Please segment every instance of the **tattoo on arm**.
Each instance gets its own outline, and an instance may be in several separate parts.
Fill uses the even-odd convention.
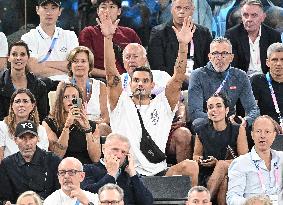
[[[54,148],[59,148],[57,149],[63,150],[67,149],[67,147],[63,145],[62,144],[57,142],[58,141],[55,141],[52,143]]]
[[[121,81],[120,77],[116,75],[114,76],[108,76],[107,85],[110,87],[117,87],[117,86]]]

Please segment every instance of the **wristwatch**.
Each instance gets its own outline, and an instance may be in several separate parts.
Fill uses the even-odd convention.
[[[88,205],[95,205],[91,202],[89,202]]]

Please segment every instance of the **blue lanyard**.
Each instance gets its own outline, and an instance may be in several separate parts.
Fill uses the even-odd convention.
[[[45,62],[49,57],[53,49],[58,38],[56,37],[55,39],[55,36],[52,40],[52,42],[49,49],[47,53],[42,60],[39,61],[39,63]]]
[[[230,70],[228,70],[224,79],[218,88],[215,93],[217,94],[220,93],[226,82],[228,78]]]
[[[271,82],[272,82],[271,78],[270,77],[270,73],[268,73],[270,72],[266,73],[266,75],[265,75],[267,80],[271,95],[275,109],[275,110],[278,115],[279,120],[280,122],[281,127],[283,123],[283,117],[282,119],[281,114],[278,104],[275,94],[273,87]]]
[[[123,89],[126,89],[128,84],[129,75],[127,72],[124,77],[123,85]]]
[[[89,97],[91,89],[91,85],[89,77],[86,82],[86,89],[87,99]],[[74,77],[73,77],[71,81],[72,84],[75,85],[76,85],[76,81]]]

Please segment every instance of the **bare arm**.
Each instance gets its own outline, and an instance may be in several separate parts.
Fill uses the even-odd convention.
[[[100,93],[99,100],[100,104],[101,118],[103,119],[102,122],[109,124],[109,115],[107,107],[107,98],[106,94],[107,96],[106,86],[102,81],[100,84]]]
[[[172,77],[169,82],[168,82],[165,90],[165,94],[168,100],[170,106],[172,110],[174,109],[179,99],[181,86],[186,77],[185,74],[186,70],[186,66],[188,49],[188,43],[192,40],[193,34],[195,30],[195,27],[192,21],[191,17],[187,18],[185,18],[184,21],[183,25],[180,31],[178,31],[174,26],[173,28],[177,37],[179,44],[178,56],[174,67],[174,73]]]
[[[105,78],[106,77],[106,73],[105,70],[100,69],[96,68],[93,68],[91,72],[90,71],[91,76],[97,77],[101,77]]]
[[[0,57],[0,71],[1,71],[5,68],[7,67],[7,58],[5,57]]]
[[[240,126],[239,131],[238,137],[237,140],[237,149],[238,155],[242,155],[248,153],[249,149],[248,151],[248,144],[247,140],[246,131],[244,126]]]
[[[193,156],[193,160],[199,161],[200,159],[203,155],[203,146],[200,140],[199,139],[198,135],[196,135],[195,139],[195,143]]]
[[[2,145],[0,148],[0,164],[1,162],[4,158],[4,147]]]
[[[33,73],[37,76],[44,77],[48,77],[53,75],[57,75],[66,74],[67,72],[67,61],[51,61],[40,63],[38,63],[37,59],[33,58],[30,58],[28,62],[28,65]]]
[[[87,149],[89,156],[93,163],[94,162],[98,162],[101,156],[101,152],[100,139],[99,129],[97,127],[94,133],[87,133],[86,136],[87,145]]]
[[[110,18],[109,11],[105,11],[100,13],[100,21],[98,18],[97,21],[101,28],[101,30],[104,36],[104,65],[106,73],[107,85],[107,93],[111,111],[112,110],[114,110],[117,104],[119,98],[122,92],[122,87],[120,75],[116,67],[115,60],[115,54],[114,52],[112,39],[116,29],[118,25],[119,20],[118,20],[113,24]]]
[[[53,132],[47,123],[43,121],[42,124],[45,127],[47,134],[49,142],[49,150],[53,152],[58,156],[62,158],[63,158],[66,152],[68,146],[69,136],[69,132],[70,134],[69,128],[64,128],[59,138],[57,137],[56,133]]]

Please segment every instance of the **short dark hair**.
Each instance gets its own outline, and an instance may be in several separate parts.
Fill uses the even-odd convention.
[[[146,66],[140,66],[142,67],[137,67],[133,69],[132,74],[130,74],[131,80],[132,78],[134,73],[138,71],[148,72],[150,76],[151,81],[153,82],[153,76],[152,72],[150,68]]]
[[[100,4],[104,2],[111,1],[116,5],[119,7],[117,8],[121,8],[121,0],[97,0],[97,4],[96,2],[97,8],[98,8]]]
[[[222,99],[223,101],[223,103],[225,107],[226,108],[230,106],[230,100],[228,96],[224,93],[220,93],[222,92],[218,93],[214,93],[209,99],[212,97],[218,97]]]

